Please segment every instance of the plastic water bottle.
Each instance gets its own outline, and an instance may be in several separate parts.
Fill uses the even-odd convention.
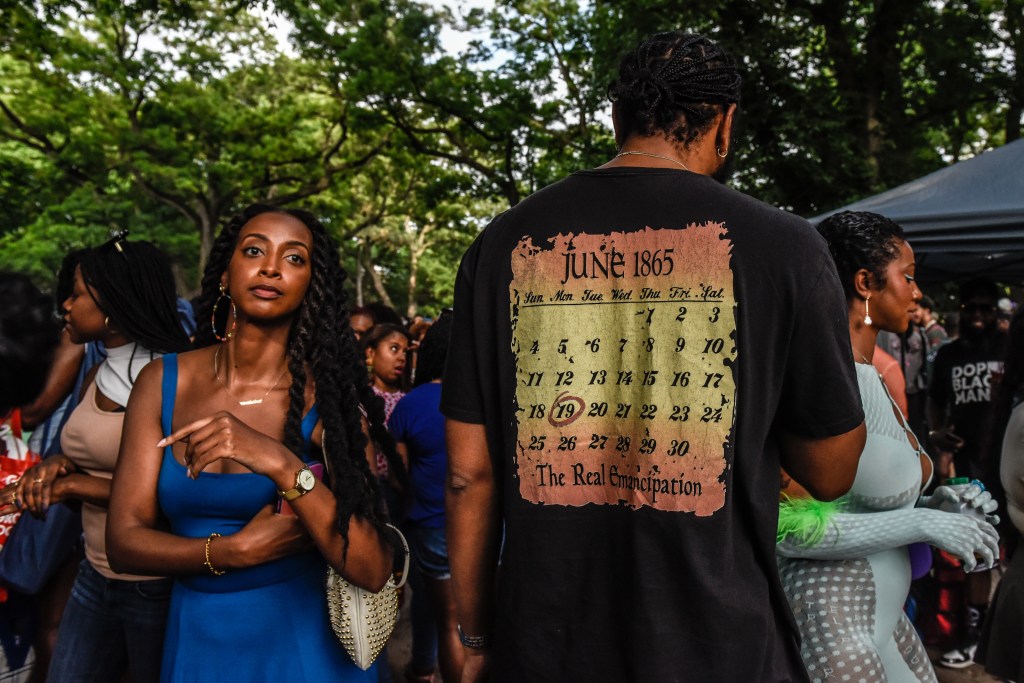
[[[985,513],[981,509],[972,507],[969,502],[959,500],[953,501],[945,502],[940,505],[941,510],[948,512],[963,514],[976,519],[984,521],[986,517]],[[956,492],[959,497],[971,486],[969,477],[957,477],[945,480],[943,484]]]
[[[986,521],[986,515],[981,509],[972,507],[969,502],[965,502],[958,499],[957,501],[945,502],[940,505],[940,509],[947,512],[962,514],[977,520]],[[958,477],[945,480],[943,485],[947,486],[956,492],[959,497],[971,486],[969,477]],[[971,571],[976,572],[989,571],[993,565],[987,565],[976,555],[978,565]],[[998,557],[993,560],[998,562]]]

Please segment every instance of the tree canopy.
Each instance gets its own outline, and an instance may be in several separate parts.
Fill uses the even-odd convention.
[[[680,27],[709,34],[740,57],[745,81],[733,185],[765,201],[807,215],[834,208],[1020,137],[1024,112],[1024,0],[922,1],[725,0],[665,3],[648,0],[501,0],[467,10],[414,0],[178,1],[32,0],[0,13],[0,197],[7,219],[0,228],[0,268],[29,272],[45,287],[68,249],[103,241],[110,230],[125,228],[164,247],[177,262],[182,292],[193,293],[215,232],[225,219],[251,201],[306,205],[321,216],[340,241],[356,295],[391,301],[402,312],[435,311],[449,302],[461,251],[491,216],[577,168],[599,165],[614,153],[606,91],[621,55],[649,32]],[[448,41],[453,32],[470,38],[461,48]]]

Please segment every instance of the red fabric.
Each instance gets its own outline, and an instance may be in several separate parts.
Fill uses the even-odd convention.
[[[22,433],[20,411],[16,409],[6,420],[0,423],[0,489],[20,479],[26,470],[38,463],[41,459],[39,455],[31,451],[21,438]],[[20,512],[0,516],[0,552],[10,533],[20,516]],[[1,602],[7,595],[3,595],[0,599]]]
[[[934,590],[932,605],[922,605],[922,613],[919,626],[924,644],[936,646],[942,649],[948,649],[959,645],[959,637],[962,631],[966,600],[966,575],[963,570],[959,559],[943,551],[936,551],[934,556],[933,581]]]

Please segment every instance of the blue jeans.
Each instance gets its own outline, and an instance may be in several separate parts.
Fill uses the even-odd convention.
[[[448,557],[445,527],[423,527],[410,524],[408,528],[408,538],[414,566],[425,577],[438,580],[451,579]]]
[[[408,583],[412,590],[410,613],[412,634],[411,653],[411,665],[413,672],[417,674],[435,670],[438,660],[438,642],[436,625],[430,604],[427,586],[423,574],[415,566],[410,569]]]
[[[438,660],[438,639],[436,617],[431,607],[426,580],[450,580],[450,569],[448,565],[446,538],[446,531],[444,527],[426,527],[409,524],[406,529],[413,560],[410,579],[413,591],[411,610],[412,634],[412,666],[416,673],[432,670]]]
[[[60,624],[56,645],[47,680],[54,683],[77,683],[119,681],[127,670],[133,683],[145,683],[159,680],[162,651],[172,580],[122,581],[107,578],[99,574],[86,559],[81,564]]]

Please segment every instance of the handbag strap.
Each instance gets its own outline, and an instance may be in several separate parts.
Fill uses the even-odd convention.
[[[385,524],[395,532],[401,541],[405,553],[403,570],[401,580],[395,587],[400,588],[404,586],[408,578],[410,566],[410,550],[406,539],[399,529],[390,523]]]

